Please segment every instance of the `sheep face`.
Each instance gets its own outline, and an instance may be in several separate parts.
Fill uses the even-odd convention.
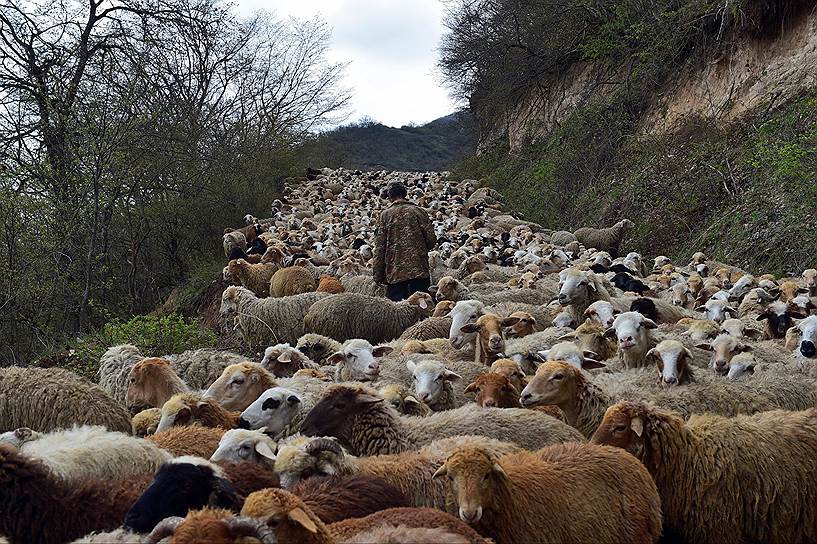
[[[470,323],[461,327],[461,331],[465,333],[476,333],[479,346],[480,360],[485,363],[489,363],[496,359],[498,354],[505,350],[505,339],[503,335],[503,327],[510,326],[516,322],[514,318],[506,318],[504,320],[493,314],[486,314],[479,317],[475,323]]]
[[[509,317],[509,319],[518,319],[518,321],[510,326],[506,327],[504,331],[506,338],[521,338],[534,333],[537,322],[535,318],[529,313],[521,311],[513,312]]]
[[[809,316],[801,321],[796,327],[800,334],[800,341],[798,345],[798,350],[804,357],[811,358],[817,357],[817,316]]]
[[[434,309],[432,316],[435,317],[444,317],[450,314],[456,303],[453,301],[445,300],[437,303]]]
[[[587,272],[576,270],[578,269],[567,269],[566,274],[560,273],[560,289],[558,297],[559,303],[564,306],[576,302],[588,299],[588,291],[595,291],[595,285],[590,280]]]
[[[255,429],[266,428],[266,432],[275,435],[281,432],[289,425],[300,410],[303,402],[298,393],[288,389],[276,387],[266,391],[255,401],[243,411],[239,420],[239,426],[244,429]]]
[[[276,444],[262,430],[254,431],[242,429],[235,429],[226,432],[221,439],[218,447],[210,458],[212,462],[224,461],[232,463],[238,463],[247,461],[251,462],[272,464],[275,460],[275,452]]]
[[[576,397],[577,376],[580,372],[576,367],[565,361],[548,361],[539,366],[535,375],[521,393],[520,400],[521,404],[526,407],[531,407],[539,405],[566,405]]]
[[[316,335],[306,335],[297,341],[297,349],[302,353],[310,360],[319,363],[332,354],[332,348],[330,344],[334,341],[330,339]]]
[[[728,301],[716,298],[710,298],[703,307],[696,308],[697,311],[705,311],[707,318],[717,323],[721,323],[730,316],[734,316],[738,313],[733,307],[729,305]]]
[[[616,343],[605,336],[605,328],[588,320],[577,328],[574,332],[564,335],[559,339],[570,340],[575,342],[583,353],[586,363],[588,358],[598,361],[604,360],[615,355]]]
[[[179,394],[173,396],[162,406],[160,421],[156,432],[162,432],[174,426],[181,426],[191,424],[194,419],[194,411],[199,400],[195,395],[189,394]]]
[[[720,375],[726,375],[729,370],[729,366],[730,362],[734,356],[740,353],[753,350],[751,346],[743,343],[738,338],[725,334],[721,334],[710,343],[700,343],[696,347],[713,352],[710,364],[714,372]]]
[[[238,314],[237,287],[231,286],[226,288],[222,296],[220,311],[221,315],[225,317],[231,317]]]
[[[126,395],[126,404],[133,414],[144,408],[160,407],[177,391],[172,387],[181,381],[172,369],[169,361],[158,358],[148,358],[137,363],[130,371],[128,388]]]
[[[316,534],[319,530],[314,515],[302,501],[294,495],[282,489],[265,489],[248,495],[240,515],[266,520],[268,526],[273,527],[278,542],[314,542]]]
[[[780,300],[783,302],[789,302],[799,295],[809,293],[810,289],[805,287],[801,287],[794,281],[789,280],[781,283],[779,287],[780,295]]]
[[[436,295],[437,301],[443,301],[448,300],[453,301],[457,299],[460,292],[465,291],[466,287],[461,282],[450,276],[445,276],[439,280],[437,284]]]
[[[363,389],[345,386],[332,386],[308,414],[301,426],[301,433],[307,436],[333,436],[347,444],[354,421],[358,415],[369,412],[377,405],[383,403],[383,399],[370,393]]]
[[[393,348],[386,346],[380,346],[374,347],[368,342],[364,340],[357,339],[348,341],[342,350],[329,357],[327,361],[331,364],[342,365],[349,374],[347,380],[364,381],[370,381],[374,379],[379,375],[380,369],[378,358],[387,355],[393,351]]]
[[[806,270],[802,273],[802,277],[805,286],[808,290],[810,295],[813,296],[817,295],[817,269],[812,268]]]
[[[345,454],[342,448],[333,438],[310,438],[300,437],[280,447],[276,457],[274,469],[279,478],[282,487],[288,489],[293,487],[302,480],[315,476],[329,476],[341,473],[341,468],[346,465]]]
[[[189,511],[207,506],[235,509],[241,504],[234,488],[219,469],[203,459],[180,457],[161,467],[155,476],[154,481],[142,494],[132,506],[125,519],[124,527],[139,533],[147,533],[153,530],[157,523],[166,518],[176,516],[184,517]]]
[[[644,444],[648,439],[649,430],[646,424],[646,408],[642,405],[636,403],[624,402],[608,408],[601,424],[591,438],[591,443],[618,447],[628,452],[643,462],[644,450]]]
[[[419,363],[409,360],[406,364],[408,370],[412,373],[414,381],[414,391],[418,399],[427,404],[434,404],[440,400],[444,392],[445,383],[460,380],[461,376],[447,369],[440,363],[433,361],[423,361]]]
[[[431,410],[426,404],[420,401],[406,388],[398,384],[388,384],[378,391],[379,395],[384,398],[385,402],[391,406],[399,413],[403,415],[416,416],[424,416],[429,414]]]
[[[498,373],[490,372],[477,377],[477,379],[466,387],[465,393],[475,393],[475,402],[480,406],[484,407],[515,408],[520,406],[519,401],[519,390],[504,376]]]
[[[460,349],[469,344],[473,344],[476,338],[476,333],[466,333],[461,328],[467,324],[475,323],[479,317],[483,315],[484,311],[484,306],[480,301],[458,301],[449,314],[452,319],[452,323],[449,335],[449,341],[452,347],[456,349]]]
[[[746,376],[754,374],[756,363],[754,357],[748,353],[742,353],[735,356],[730,363],[728,373],[726,377],[731,380],[736,380]]]
[[[665,340],[660,343],[654,348],[647,352],[647,359],[652,358],[656,364],[659,376],[660,383],[665,386],[672,386],[689,382],[691,377],[691,371],[688,364],[692,359],[692,353],[678,341],[670,340]]]
[[[477,524],[483,516],[483,510],[491,506],[491,498],[495,488],[502,480],[507,479],[507,475],[496,459],[491,456],[486,452],[477,448],[461,448],[453,453],[433,476],[435,479],[447,476],[450,481],[458,505],[459,517],[468,524]]]
[[[546,361],[565,361],[577,368],[583,368],[585,361],[584,355],[577,345],[568,341],[563,341],[554,345],[552,348],[537,353]],[[576,337],[572,333],[560,337],[560,340]]]
[[[793,326],[792,318],[803,318],[805,316],[798,312],[796,308],[792,308],[781,302],[776,302],[769,305],[764,313],[761,314],[757,317],[757,321],[766,320],[765,336],[768,338],[784,338],[787,330]]]
[[[513,386],[517,391],[521,391],[527,383],[527,377],[518,363],[509,359],[499,359],[492,364],[490,368],[490,372],[504,376]]]
[[[583,316],[600,325],[606,328],[612,326],[612,324],[619,312],[615,310],[610,302],[604,301],[595,301],[584,312]]]
[[[228,410],[238,411],[246,409],[253,402],[267,389],[276,385],[271,375],[262,366],[249,363],[238,363],[225,368],[221,375],[205,392],[202,396],[202,400],[212,399]]]
[[[292,377],[296,371],[302,368],[312,368],[316,366],[309,358],[300,351],[287,344],[280,344],[266,348],[261,364],[265,368],[277,377]]]
[[[687,284],[683,283],[678,283],[673,285],[671,289],[672,293],[672,305],[679,307],[685,307],[689,303],[690,299],[691,292]]]
[[[625,312],[616,317],[612,327],[605,332],[605,336],[609,337],[613,336],[617,337],[619,349],[625,351],[630,350],[639,346],[646,346],[649,340],[649,335],[648,330],[657,328],[656,323],[637,312]]]

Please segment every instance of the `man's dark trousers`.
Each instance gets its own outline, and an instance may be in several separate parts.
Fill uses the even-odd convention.
[[[396,302],[404,300],[408,298],[414,293],[419,291],[423,291],[427,292],[430,286],[430,279],[426,277],[416,279],[408,280],[391,285],[386,285],[387,296],[389,299]]]

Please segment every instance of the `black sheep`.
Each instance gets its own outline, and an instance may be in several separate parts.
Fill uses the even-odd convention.
[[[233,247],[230,252],[228,256],[228,260],[230,261],[238,259],[247,259],[247,253],[239,247]]]
[[[624,272],[618,272],[611,280],[614,285],[623,291],[628,292],[634,292],[640,295],[649,290],[649,287],[639,280]]]
[[[266,243],[260,238],[256,238],[249,247],[247,251],[247,255],[256,254],[263,255],[266,251],[268,247]]]
[[[656,322],[658,321],[658,313],[654,302],[648,298],[640,298],[633,301],[630,306],[630,311],[637,312],[650,319]]]

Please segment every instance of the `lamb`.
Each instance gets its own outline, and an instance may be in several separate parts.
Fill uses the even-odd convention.
[[[146,408],[161,408],[167,400],[175,394],[189,391],[188,387],[173,370],[169,361],[158,358],[147,358],[133,366],[129,374],[129,384],[126,396],[127,407],[133,412]]]
[[[573,332],[560,336],[558,340],[574,340],[578,347],[582,350],[583,354],[587,354],[597,361],[604,361],[613,357],[617,352],[617,345],[615,341],[605,336],[605,328],[588,320],[582,324]]]
[[[637,312],[626,312],[617,316],[612,327],[605,332],[605,336],[614,336],[618,338],[619,357],[625,368],[635,368],[646,364],[646,353],[652,347],[654,342],[649,330],[657,328],[656,323]]]
[[[270,468],[274,467],[276,443],[261,430],[234,429],[226,432],[221,438],[216,450],[208,458],[214,462],[228,462],[232,463],[251,462],[268,465]]]
[[[391,527],[397,525],[404,531],[410,528],[422,528],[425,535],[429,529],[446,529],[446,534],[451,533],[462,536],[470,544],[487,544],[486,540],[465,524],[449,514],[434,509],[420,508],[394,508],[381,511],[363,518],[349,519],[328,526],[300,499],[287,491],[279,489],[268,489],[251,494],[247,499],[241,513],[242,515],[263,519],[273,526],[279,542],[296,542],[304,544],[332,544],[349,541],[357,535],[381,528],[385,525]]]
[[[274,274],[279,270],[275,264],[267,263],[252,264],[243,259],[229,261],[228,268],[228,272],[233,281],[250,290],[259,297],[267,297],[270,293],[270,285]]]
[[[320,276],[318,284],[316,288],[316,292],[322,292],[332,294],[336,294],[343,293],[345,290],[341,282],[333,276],[323,274]]]
[[[623,542],[650,544],[657,542],[661,534],[661,500],[650,474],[635,458],[615,448],[588,444],[558,444],[533,452],[522,452],[498,457],[480,448],[462,448],[455,451],[435,474],[435,478],[447,477],[459,508],[460,518],[502,544],[540,541],[545,534],[548,541],[580,544],[591,542],[615,544]]]
[[[314,292],[317,287],[313,276],[307,269],[299,266],[291,266],[279,270],[275,272],[271,279],[269,291],[271,297],[278,298],[307,293]]]
[[[499,359],[491,365],[489,372],[498,374],[507,378],[517,391],[521,391],[527,383],[527,377],[519,364],[511,359]]]
[[[46,544],[62,544],[96,531],[110,531],[120,526],[128,510],[148,483],[144,477],[118,482],[91,480],[67,482],[53,475],[47,467],[38,461],[31,459],[7,446],[0,446],[0,533],[8,538],[12,544],[36,542]]]
[[[431,297],[427,293],[416,292],[405,301],[397,303],[384,299],[349,293],[333,295],[324,300],[316,302],[304,316],[305,331],[321,334],[342,342],[354,338],[366,339],[373,344],[398,338],[408,327],[431,315]]]
[[[275,387],[266,391],[254,402],[243,411],[237,424],[244,429],[265,429],[264,432],[274,436],[278,439],[297,433],[305,418],[314,405],[314,402],[310,395],[280,387]]]
[[[329,365],[328,358],[342,349],[342,344],[330,338],[320,335],[311,333],[307,333],[299,338],[297,342],[296,348],[318,365]]]
[[[225,429],[235,428],[238,424],[239,414],[227,411],[213,399],[201,399],[198,395],[190,393],[182,393],[173,396],[162,406],[162,416],[157,429],[157,434],[174,426],[191,425],[195,423],[208,427],[219,427]]]
[[[414,381],[414,392],[416,397],[434,411],[449,410],[463,405],[469,400],[466,396],[466,384],[471,382],[485,370],[484,365],[467,362],[448,362],[444,364],[440,361],[425,359],[417,362],[410,360],[406,362],[406,367],[413,377]]]
[[[172,456],[150,441],[129,436],[119,432],[110,432],[99,426],[81,426],[65,430],[54,431],[44,434],[35,434],[19,445],[19,452],[29,458],[41,462],[56,476],[67,482],[76,482],[83,479],[114,480],[123,480],[130,477],[153,473]]]
[[[617,223],[612,227],[598,229],[590,227],[583,227],[578,229],[573,233],[577,241],[586,247],[608,252],[615,259],[619,254],[619,250],[622,240],[626,235],[634,226],[633,222],[627,219],[623,219]]]
[[[175,457],[192,456],[207,459],[215,452],[225,431],[221,428],[207,427],[196,425],[186,425],[173,427],[151,435],[148,439],[159,447],[169,452]]]
[[[469,323],[461,327],[460,331],[467,334],[476,334],[475,347],[475,354],[474,361],[487,366],[499,358],[506,347],[504,335],[504,328],[512,326],[518,322],[519,318],[514,317],[502,318],[493,314],[486,314],[480,316],[475,323]]]
[[[522,408],[519,391],[508,378],[500,374],[490,372],[479,376],[466,388],[466,392],[475,392],[475,403],[482,407],[513,408]],[[549,415],[564,422],[564,416],[558,406],[535,406],[534,409]]]
[[[477,432],[487,437],[516,443],[527,448],[534,448],[556,442],[570,440],[581,440],[581,435],[573,429],[549,416],[528,410],[482,408],[471,405],[430,415],[425,418],[409,418],[401,417],[369,388],[335,385],[327,392],[309,413],[301,426],[301,433],[310,436],[336,436],[354,455],[370,455],[400,452],[415,449],[436,439]]]
[[[324,293],[309,293],[281,298],[259,299],[250,291],[243,287],[231,286],[226,288],[222,296],[221,313],[227,317],[233,317],[238,331],[244,341],[252,347],[268,346],[283,342],[296,342],[304,333],[304,318],[311,306],[325,297],[342,295],[328,295]]]
[[[126,395],[129,382],[128,379],[131,368],[144,358],[139,349],[135,346],[128,344],[123,344],[108,348],[101,357],[98,375],[98,383],[109,395],[122,404],[126,404]]]
[[[728,418],[707,414],[693,417],[686,422],[676,414],[643,403],[624,402],[611,407],[606,413],[602,424],[593,437],[592,442],[620,447],[641,460],[656,482],[660,494],[665,526],[689,543],[810,542],[817,540],[817,489],[813,475],[817,467],[817,459],[807,453],[817,448],[817,408],[796,412],[774,411]],[[734,499],[724,504],[724,495]]]
[[[202,394],[201,401],[211,399],[217,402],[225,409],[235,411],[243,411],[265,391],[278,385],[273,375],[263,367],[257,363],[244,362],[227,367],[219,378]]]
[[[84,380],[70,371],[58,368],[25,368],[12,366],[0,369],[0,430],[10,430],[27,427],[43,432],[79,425],[102,425],[113,431],[131,433],[131,418],[127,411],[100,387]]]
[[[426,404],[419,400],[410,392],[408,388],[400,384],[389,383],[381,387],[378,391],[378,395],[383,398],[385,402],[392,406],[400,415],[423,417],[433,412]]]
[[[320,367],[309,359],[304,353],[288,344],[278,344],[265,349],[261,365],[272,373],[275,377],[292,377],[299,369],[319,369]]]

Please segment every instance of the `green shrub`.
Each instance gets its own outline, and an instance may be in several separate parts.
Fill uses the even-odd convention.
[[[128,343],[137,346],[145,356],[156,356],[180,352],[191,349],[214,347],[217,339],[214,333],[194,320],[187,320],[177,315],[160,316],[143,315],[137,316],[126,322],[115,320],[104,325],[102,329],[79,338],[72,347],[75,352],[66,367],[96,383],[100,357],[111,346]]]

